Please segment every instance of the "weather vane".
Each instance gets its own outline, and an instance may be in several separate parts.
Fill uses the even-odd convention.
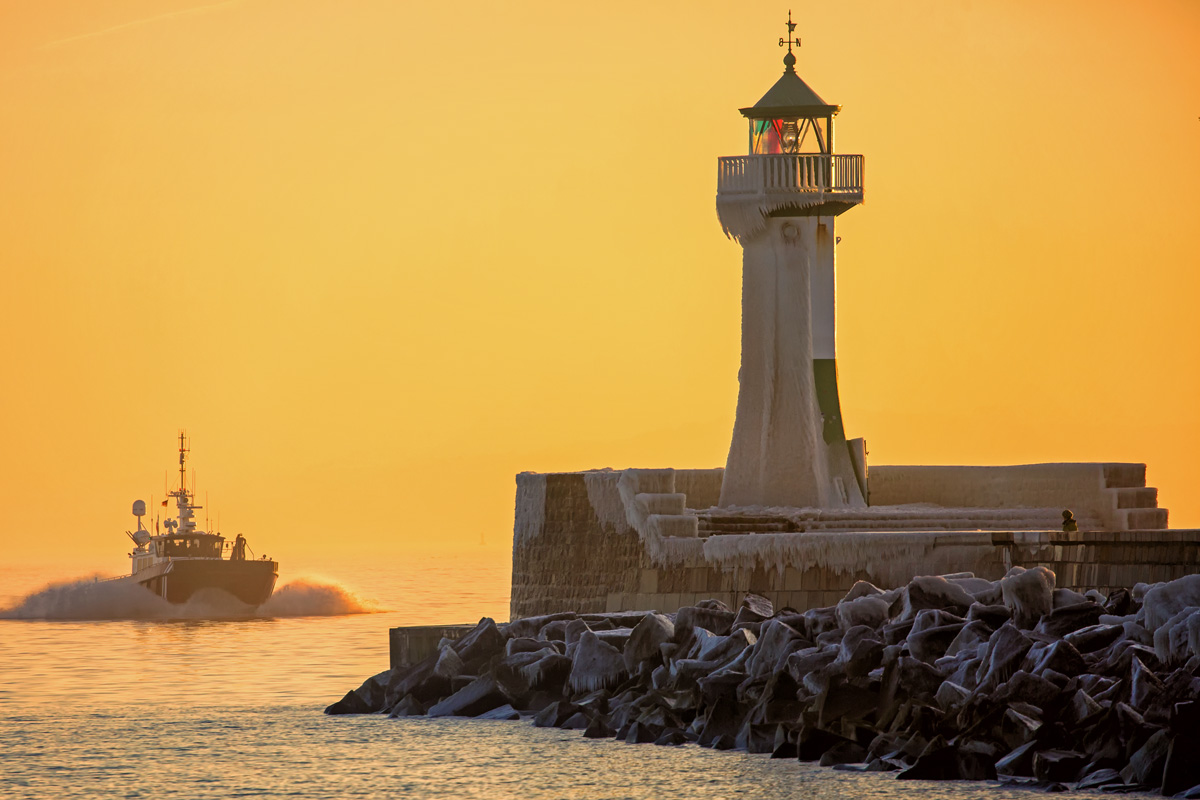
[[[797,47],[801,47],[801,41],[798,37],[785,39],[781,37],[779,40],[779,46],[787,45],[789,54],[791,53],[793,44]],[[789,36],[790,38],[797,26],[791,19],[791,12],[789,8],[787,26]]]

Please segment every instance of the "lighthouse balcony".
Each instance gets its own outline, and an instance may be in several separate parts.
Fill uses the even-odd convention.
[[[740,240],[762,228],[765,218],[772,216],[835,216],[863,202],[864,159],[862,155],[794,154],[773,154],[724,157],[718,159],[718,182],[717,211],[726,234]]]

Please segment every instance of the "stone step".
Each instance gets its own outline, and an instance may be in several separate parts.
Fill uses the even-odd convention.
[[[707,521],[712,523],[725,524],[766,524],[782,522],[786,522],[790,519],[786,516],[774,515],[724,515],[702,514],[698,515],[702,522]]]
[[[1168,509],[1162,508],[1130,508],[1118,510],[1118,515],[1125,517],[1125,529],[1130,530],[1164,530],[1168,528]]]
[[[701,518],[699,524],[699,530],[719,533],[766,532],[786,532],[799,530],[798,526],[788,520],[765,523],[715,523],[707,521]]]
[[[1117,509],[1148,509],[1157,507],[1157,487],[1132,487],[1130,488],[1119,488],[1114,490],[1117,494]]]
[[[1146,486],[1146,464],[1105,464],[1103,470],[1106,488],[1140,488]]]
[[[981,516],[962,517],[942,516],[899,518],[872,518],[812,519],[803,521],[804,529],[808,532],[899,531],[965,531],[1060,530],[1062,516],[1046,514],[1020,517],[1009,515],[993,517]],[[700,530],[701,536],[716,535],[760,534],[785,532],[775,526],[766,527],[748,525],[707,527],[702,524]],[[1098,518],[1081,517],[1076,520],[1082,530],[1100,530],[1104,527]],[[1155,520],[1145,519],[1142,523],[1149,524]]]
[[[682,493],[639,493],[635,495],[635,500],[650,514],[681,515],[685,514],[685,506],[686,496]]]

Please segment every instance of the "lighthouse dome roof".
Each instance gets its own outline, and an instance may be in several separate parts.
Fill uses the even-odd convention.
[[[762,119],[788,117],[822,117],[836,115],[840,110],[840,106],[828,104],[796,74],[794,69],[795,57],[789,52],[784,60],[786,68],[783,74],[759,101],[753,107],[739,109],[743,115],[752,119]]]

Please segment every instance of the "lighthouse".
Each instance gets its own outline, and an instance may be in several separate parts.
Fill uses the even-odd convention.
[[[725,233],[743,247],[741,358],[736,418],[720,496],[720,506],[782,506],[802,508],[853,508],[867,505],[865,451],[861,439],[846,441],[837,384],[836,345],[836,217],[863,202],[863,156],[835,152],[834,121],[842,107],[827,103],[796,74],[793,47],[801,45],[789,12],[782,75],[754,106],[739,109],[748,122],[748,155],[718,158],[717,213]]]

